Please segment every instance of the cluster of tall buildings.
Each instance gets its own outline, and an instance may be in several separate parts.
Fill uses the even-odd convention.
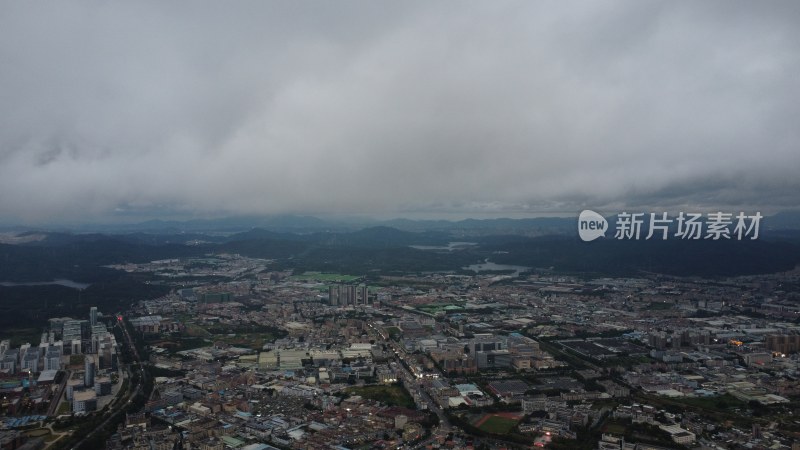
[[[117,369],[117,345],[114,337],[102,323],[98,323],[98,312],[96,307],[91,307],[88,320],[78,320],[67,317],[50,319],[49,331],[43,332],[39,346],[33,346],[29,343],[24,344],[17,348],[11,348],[9,340],[1,341],[0,346],[0,372],[11,374],[23,372],[38,373],[43,371],[60,370],[64,367],[64,357],[69,355],[90,354],[97,355],[100,368],[108,368]]]
[[[667,333],[663,331],[649,333],[647,337],[647,343],[657,350],[663,350],[669,347],[675,349],[683,347],[693,347],[697,345],[709,345],[713,342],[713,337],[711,333],[707,331],[680,330]]]
[[[552,367],[552,357],[541,350],[538,342],[524,336],[516,334],[506,336],[489,333],[477,333],[471,340],[460,340],[453,338],[441,342],[431,339],[422,339],[417,341],[416,349],[430,354],[431,358],[437,362],[445,372],[468,373],[475,373],[481,369],[504,368],[513,368],[517,370],[531,369],[533,367],[541,368]]]
[[[66,384],[66,397],[71,403],[73,413],[82,413],[96,410],[98,405],[98,397],[112,393],[112,382],[110,376],[101,374],[98,370],[98,358],[93,355],[85,355],[83,376],[70,378]]]
[[[765,345],[767,350],[784,354],[794,353],[800,351],[800,335],[781,334],[781,335],[776,334],[774,335],[767,335],[765,338]]]
[[[369,288],[365,285],[344,285],[337,284],[329,286],[328,299],[328,304],[332,306],[365,305],[372,305],[372,299],[369,295]]]
[[[0,343],[0,372],[11,374],[23,372],[38,373],[45,370],[60,370],[62,366],[63,346],[62,341],[50,342],[45,340],[37,348],[28,343],[22,345],[18,348],[11,348],[9,340],[5,340]]]

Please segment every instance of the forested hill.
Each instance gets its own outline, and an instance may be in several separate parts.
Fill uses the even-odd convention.
[[[462,240],[463,236],[442,231],[414,232],[382,226],[348,232],[320,232],[301,234],[256,229],[224,237],[197,235],[149,235],[140,233],[125,235],[83,235],[53,234],[42,240],[19,245],[0,245],[0,281],[40,281],[65,278],[83,282],[97,282],[115,276],[112,270],[101,266],[127,262],[138,263],[161,259],[187,257],[218,253],[237,253],[245,256],[274,259],[278,267],[360,274],[369,272],[374,274],[439,271],[460,271],[464,266],[489,260],[498,263],[520,265],[536,268],[549,268],[557,272],[584,272],[602,275],[631,275],[648,272],[706,277],[778,272],[792,269],[800,260],[800,237],[791,233],[755,240],[626,240],[602,239],[592,242],[582,242],[575,236],[560,234],[536,237],[513,235],[489,235],[472,237],[470,245],[447,247],[450,242]]]

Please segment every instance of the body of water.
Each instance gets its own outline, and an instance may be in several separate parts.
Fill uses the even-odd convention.
[[[421,250],[445,250],[450,251],[457,250],[461,250],[471,246],[477,245],[477,243],[471,242],[451,242],[446,246],[438,246],[416,245],[412,245],[409,247]]]
[[[519,276],[520,272],[529,271],[531,267],[512,265],[499,264],[487,261],[479,264],[475,264],[468,266],[462,268],[466,270],[470,270],[475,272],[500,271],[514,271],[513,276]]]
[[[32,286],[55,285],[59,285],[75,289],[84,289],[90,286],[90,284],[84,283],[80,283],[75,281],[64,279],[57,279],[57,280],[38,282],[0,282],[0,286],[10,287],[21,286]]]

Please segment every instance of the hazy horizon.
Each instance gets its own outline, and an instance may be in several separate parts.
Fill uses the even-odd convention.
[[[355,2],[243,2],[232,7],[211,2],[169,2],[103,3],[90,0],[55,4],[5,3],[0,20],[0,180],[0,219],[8,224],[87,223],[241,215],[368,215],[378,217],[514,217],[595,210],[775,212],[800,207],[800,130],[795,122],[800,113],[800,27],[800,3],[784,1],[764,5],[746,2]]]

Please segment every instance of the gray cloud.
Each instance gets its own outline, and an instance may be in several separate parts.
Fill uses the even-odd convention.
[[[22,221],[101,220],[124,210],[126,215],[157,210],[189,215],[284,213],[526,213],[617,207],[774,210],[799,206],[800,70],[800,6],[794,2],[568,2],[258,2],[223,5],[213,2],[156,2],[116,3],[89,1],[51,4],[3,3],[0,23],[0,217]]]

